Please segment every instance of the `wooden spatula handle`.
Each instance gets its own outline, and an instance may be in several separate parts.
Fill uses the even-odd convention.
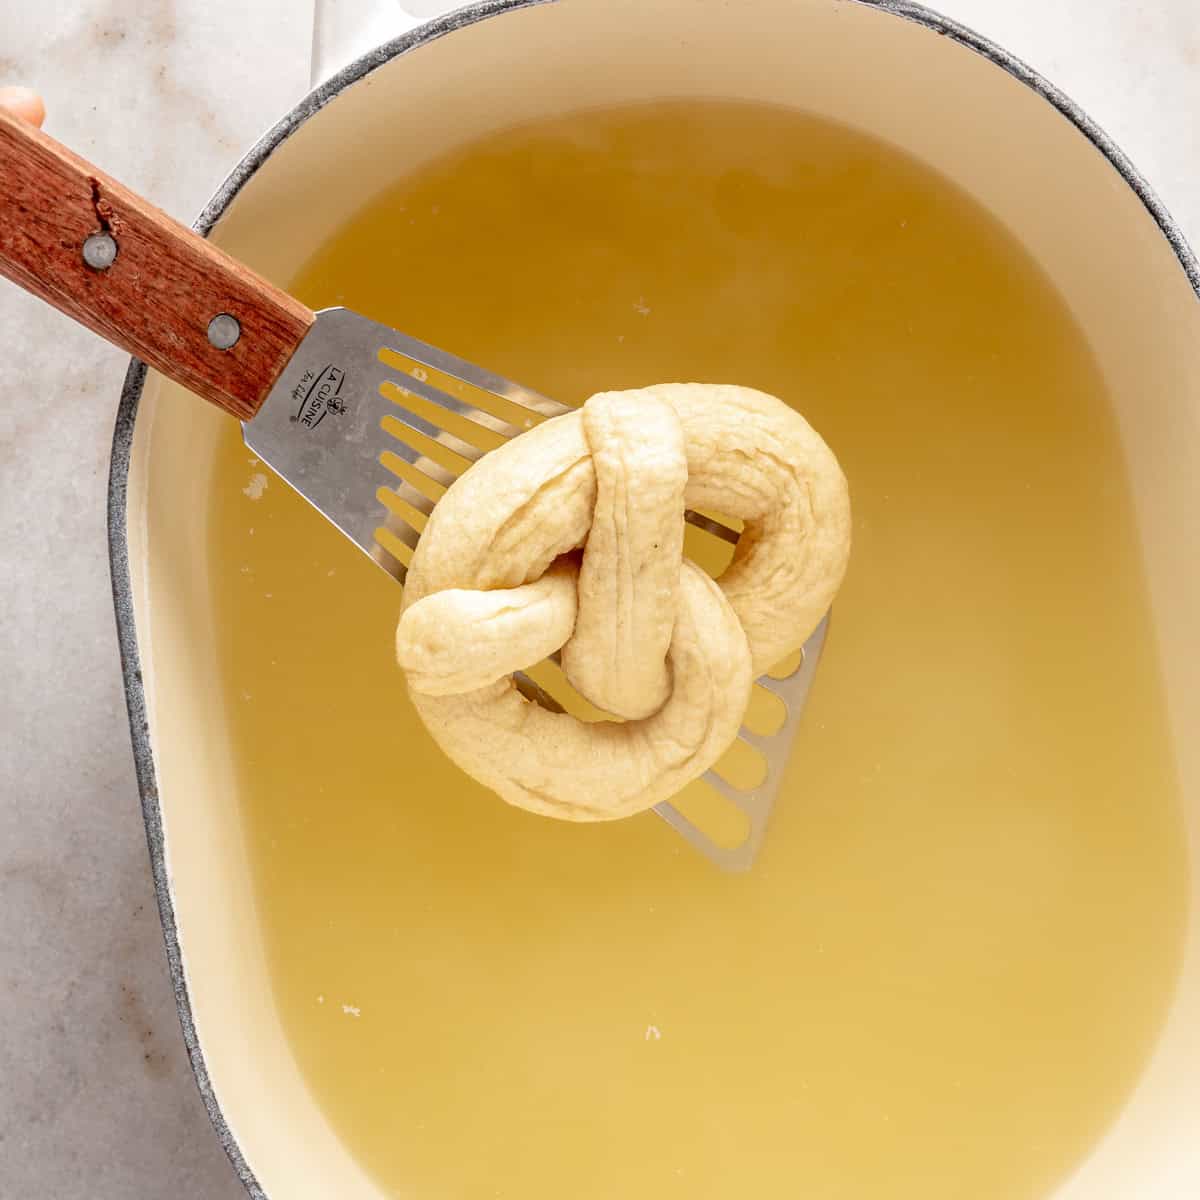
[[[307,308],[35,128],[0,109],[0,273],[241,420],[252,417],[315,318]],[[115,259],[103,266],[115,246]]]

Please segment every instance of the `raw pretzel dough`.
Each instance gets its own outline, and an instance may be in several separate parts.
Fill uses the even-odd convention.
[[[438,743],[457,764],[508,802],[547,815],[584,822],[629,816],[666,799],[710,767],[736,737],[754,678],[801,645],[821,620],[843,578],[850,547],[850,509],[845,479],[830,449],[799,415],[771,395],[736,386],[671,384],[593,396],[582,409],[548,421],[485,456],[453,484],[434,508],[410,565],[396,647],[416,708]],[[623,721],[589,723],[544,708],[519,694],[510,673],[533,666],[561,646],[564,672],[582,696]],[[731,564],[717,583],[682,556],[684,506],[739,517],[745,524]]]

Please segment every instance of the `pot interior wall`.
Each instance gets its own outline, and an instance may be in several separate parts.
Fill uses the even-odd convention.
[[[1200,561],[1195,554],[1200,508],[1200,307],[1174,252],[1135,193],[1080,131],[1033,91],[965,46],[878,8],[836,0],[739,0],[698,6],[688,0],[559,0],[472,24],[390,62],[347,89],[280,146],[243,189],[214,232],[220,243],[282,284],[344,219],[403,173],[445,149],[530,117],[586,106],[667,97],[724,97],[772,102],[832,117],[898,145],[962,185],[1014,231],[1057,284],[1089,337],[1114,396],[1140,522],[1194,857],[1200,820],[1200,750],[1186,734],[1200,719],[1200,652],[1192,615],[1200,609]],[[381,1195],[340,1145],[304,1088],[274,1014],[242,838],[208,601],[205,494],[221,417],[152,377],[139,412],[130,482],[130,537],[135,603],[177,921],[197,1031],[219,1103],[251,1168],[275,1200],[332,1195],[358,1200]],[[1200,1153],[1186,1126],[1200,1106],[1200,1029],[1183,1019],[1200,1005],[1200,938],[1194,921],[1178,998],[1159,1050],[1118,1126],[1066,1188],[1063,1196],[1192,1195],[1200,1185]]]

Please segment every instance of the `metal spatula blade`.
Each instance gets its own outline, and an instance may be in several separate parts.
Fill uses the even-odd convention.
[[[243,428],[246,444],[394,578],[404,581],[407,551],[416,546],[424,521],[441,493],[459,473],[430,456],[434,445],[467,466],[487,453],[487,444],[514,437],[541,420],[570,411],[569,407],[342,307],[321,311],[259,411]],[[654,810],[688,841],[724,869],[741,870],[750,867],[761,846],[825,638],[825,620],[806,643],[799,665],[782,679],[766,675],[755,684],[779,698],[785,710],[784,722],[771,734],[756,733],[743,725],[738,738],[764,759],[765,771],[758,785],[741,789],[713,769],[702,778],[744,815],[747,836],[735,846],[722,845],[672,803],[662,803]],[[688,521],[706,534],[733,543],[739,534],[712,518],[689,511]],[[524,676],[517,681],[527,696],[561,712],[558,700]]]

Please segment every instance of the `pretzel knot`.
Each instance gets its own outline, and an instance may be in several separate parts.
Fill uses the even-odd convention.
[[[845,479],[830,449],[800,416],[772,396],[741,387],[675,384],[593,396],[580,410],[547,421],[483,457],[454,483],[434,508],[410,565],[396,647],[417,711],[444,751],[464,770],[512,804],[554,817],[585,822],[629,816],[666,799],[710,767],[736,737],[754,678],[804,643],[827,610],[845,572],[850,540],[850,509]],[[683,556],[684,507],[721,512],[745,523],[730,565],[716,582]],[[586,722],[522,697],[510,676],[561,649],[565,676],[582,696],[620,721]]]

